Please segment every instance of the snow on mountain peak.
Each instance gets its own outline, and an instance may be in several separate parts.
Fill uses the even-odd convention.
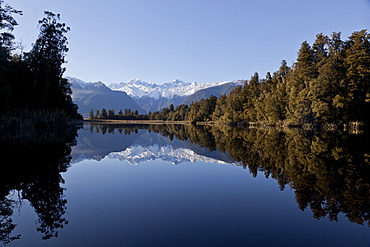
[[[130,96],[135,98],[148,97],[156,99],[163,98],[171,99],[176,96],[189,96],[200,90],[222,85],[230,82],[228,81],[223,81],[215,83],[198,83],[196,82],[188,83],[178,79],[162,84],[156,84],[151,82],[147,82],[143,81],[138,78],[134,78],[130,80],[126,83],[122,82],[118,83],[113,83],[106,85],[101,82],[85,82],[79,79],[71,77],[67,77],[70,83],[75,87],[79,87],[86,90],[86,87],[92,86],[100,88],[105,86],[115,91],[120,91],[124,92]]]
[[[200,161],[210,163],[227,164],[226,162],[208,157],[197,154],[193,151],[189,149],[181,148],[175,148],[169,144],[165,146],[159,146],[158,143],[150,146],[146,147],[139,145],[132,146],[123,151],[119,152],[113,152],[108,155],[108,158],[113,159],[118,159],[122,161],[127,160],[130,164],[137,165],[142,162],[154,160],[159,159],[164,161],[168,161],[175,165],[179,164],[183,162],[193,162]]]
[[[111,85],[107,86],[113,90],[125,92],[132,97],[140,98],[145,96],[157,99],[161,97],[166,98],[172,98],[177,95],[178,96],[188,96],[200,90],[229,83],[230,82],[226,81],[215,83],[204,83],[200,84],[196,82],[189,83],[176,79],[171,82],[165,83],[161,85],[156,84],[151,82],[144,82],[137,78],[129,80],[127,83],[109,84]]]
[[[73,77],[66,77],[67,80],[68,78],[69,83],[73,84],[74,86],[78,86],[84,89],[85,87],[89,85],[89,83],[83,81],[77,78]]]

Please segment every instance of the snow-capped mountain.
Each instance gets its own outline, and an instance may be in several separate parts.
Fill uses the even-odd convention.
[[[130,96],[134,98],[148,97],[156,99],[162,98],[166,98],[171,99],[176,96],[189,96],[200,90],[222,85],[231,82],[224,81],[213,83],[199,83],[195,82],[191,83],[187,83],[177,79],[171,82],[160,85],[154,83],[141,81],[141,80],[137,78],[133,79],[126,83],[125,83],[111,84],[107,86],[113,90],[126,92]]]
[[[159,85],[154,83],[142,81],[139,78],[133,79],[126,83],[114,83],[107,86],[101,82],[85,82],[77,78],[67,77],[72,86],[72,97],[74,101],[79,107],[79,112],[86,117],[90,109],[99,110],[103,108],[110,109],[116,109],[117,113],[121,109],[138,109],[140,113],[159,111],[165,107],[169,107],[172,103],[175,107],[181,104],[190,104],[210,96],[211,95],[218,97],[222,94],[228,94],[236,85],[243,85],[243,80],[229,82],[224,81],[213,83],[187,83],[177,79],[171,82]]]
[[[161,133],[156,133],[143,129],[131,133],[127,135],[118,131],[102,134],[102,131],[97,132],[85,126],[87,128],[80,129],[77,138],[77,146],[73,146],[71,154],[72,160],[71,164],[76,164],[84,160],[95,160],[99,161],[106,157],[113,159],[118,159],[122,161],[127,161],[131,164],[136,165],[146,161],[159,160],[167,161],[177,165],[184,162],[195,162],[200,161],[208,163],[227,164],[234,163],[231,157],[226,153],[221,153],[218,149],[211,151],[204,147],[200,147],[198,144],[192,143],[189,140],[181,141],[175,138],[171,139],[162,135]]]
[[[113,152],[108,155],[108,158],[113,159],[118,159],[122,161],[127,160],[130,164],[137,165],[140,163],[147,161],[152,161],[158,159],[164,161],[168,161],[176,165],[185,162],[195,162],[200,161],[208,163],[227,164],[226,162],[197,154],[192,150],[184,148],[175,148],[169,144],[165,146],[160,146],[157,144],[146,147],[139,145],[132,146],[123,151],[119,152]]]
[[[138,110],[140,114],[144,114],[146,111],[136,104],[133,99],[124,92],[120,91],[114,91],[107,87],[104,83],[100,82],[90,82],[88,83],[76,78],[67,77],[71,85],[72,93],[72,99],[74,103],[78,105],[79,109],[79,113],[83,115],[84,117],[88,117],[91,108],[94,112],[97,110],[102,110],[102,108],[109,110],[113,109],[117,112],[125,109]]]

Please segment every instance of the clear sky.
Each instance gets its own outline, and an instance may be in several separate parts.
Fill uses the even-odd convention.
[[[301,43],[306,40],[311,44],[318,33],[329,34],[340,31],[344,40],[354,31],[366,29],[370,32],[370,0],[243,0],[77,0],[4,0],[15,8],[23,11],[24,15],[16,18],[19,24],[14,33],[17,42],[22,41],[27,52],[38,36],[37,21],[42,19],[44,10],[60,13],[62,19],[72,30],[68,33],[70,50],[67,56],[66,75],[76,77],[85,81],[101,81],[108,84],[114,82],[126,82],[132,78],[136,78],[160,84],[171,81],[177,78],[187,82],[214,82],[227,80],[248,79],[256,71],[263,78],[268,71],[274,72],[279,68],[281,60],[286,60],[290,66],[294,62]]]

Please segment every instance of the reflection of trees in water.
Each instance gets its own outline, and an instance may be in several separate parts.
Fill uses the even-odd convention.
[[[303,210],[310,207],[313,212],[314,217],[318,219],[327,216],[332,220],[338,220],[338,213],[344,213],[349,220],[358,224],[369,223],[370,219],[370,146],[365,136],[357,135],[350,135],[346,133],[339,134],[331,132],[317,133],[304,133],[298,130],[280,131],[275,129],[265,130],[252,130],[244,131],[226,128],[215,128],[213,132],[217,141],[217,147],[227,152],[237,161],[248,167],[252,174],[256,176],[258,171],[264,172],[266,177],[270,176],[277,180],[282,190],[287,183],[295,190],[296,198],[299,208]]]
[[[76,128],[71,129],[61,129],[53,131],[44,131],[38,130],[30,132],[16,133],[4,133],[0,139],[0,147],[3,154],[3,159],[8,160],[9,164],[4,162],[1,168],[0,177],[0,242],[6,244],[20,237],[20,235],[12,236],[11,235],[16,226],[12,221],[11,217],[15,208],[20,207],[21,202],[12,198],[16,197],[20,200],[28,200],[38,216],[37,227],[37,231],[41,232],[43,240],[58,236],[58,229],[63,228],[68,222],[64,217],[67,201],[64,195],[64,189],[59,185],[64,182],[60,172],[65,172],[69,166],[71,148],[74,144],[76,133]],[[18,196],[10,196],[14,193],[18,193]]]
[[[326,216],[331,220],[336,220],[341,212],[352,222],[362,224],[370,222],[370,148],[368,135],[352,135],[347,133],[325,132],[318,133],[306,132],[296,129],[285,130],[271,129],[251,129],[245,130],[223,126],[169,125],[122,125],[117,129],[119,133],[129,134],[140,129],[147,129],[171,138],[175,137],[180,140],[189,140],[212,151],[217,148],[223,152],[227,152],[232,158],[250,171],[255,176],[262,171],[266,177],[271,177],[277,180],[282,191],[287,184],[295,190],[296,199],[300,209],[304,210],[309,207],[312,211],[315,218],[319,219]],[[109,126],[105,126],[106,132],[109,132]],[[97,129],[101,128],[95,125]]]
[[[16,201],[5,197],[1,199],[0,200],[0,241],[5,245],[15,240],[20,238],[20,234],[15,236],[10,236],[12,232],[15,228],[16,226],[13,222],[12,218],[11,217],[13,213],[13,209],[16,204]]]

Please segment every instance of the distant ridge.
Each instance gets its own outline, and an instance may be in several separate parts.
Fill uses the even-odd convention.
[[[186,98],[181,104],[185,104],[189,105],[193,102],[195,102],[208,98],[212,95],[218,97],[219,97],[224,94],[228,94],[233,88],[239,85],[241,85],[240,83],[244,83],[244,81],[239,83],[233,82],[228,83],[218,86],[211,87],[209,88],[200,90]]]
[[[117,114],[119,110],[129,109],[134,110],[138,110],[140,114],[144,114],[147,112],[144,110],[134,102],[132,98],[128,96],[125,92],[115,91],[108,88],[104,83],[100,82],[95,82],[87,83],[83,81],[76,78],[68,77],[67,78],[71,84],[72,94],[72,99],[74,103],[78,105],[79,109],[79,113],[85,117],[89,116],[90,109],[93,109],[94,113],[97,110],[101,111],[103,107],[107,110],[114,109]]]
[[[159,111],[165,107],[169,107],[172,103],[175,107],[181,104],[189,104],[207,98],[211,95],[218,97],[223,94],[228,94],[235,86],[244,84],[244,80],[234,81],[231,82],[225,81],[213,83],[206,83],[200,84],[195,82],[191,83],[187,83],[177,79],[171,82],[160,85],[154,83],[142,81],[138,78],[132,79],[126,83],[113,83],[108,86],[101,82],[85,82],[79,79],[71,77],[67,77],[72,86],[72,99],[79,107],[79,112],[86,117],[88,116],[90,109],[97,110],[104,108],[107,110],[111,109],[115,109],[116,113],[120,110],[129,109],[138,110],[141,115],[150,112]]]
[[[113,83],[107,86],[113,90],[126,92],[130,97],[135,98],[148,97],[156,99],[162,98],[166,98],[170,99],[176,96],[189,96],[195,93],[200,90],[225,84],[230,83],[229,81],[224,81],[213,83],[196,83],[198,82],[187,83],[177,79],[171,82],[166,83],[159,85],[154,83],[141,81],[141,80],[137,78],[135,79],[131,79],[129,82],[125,83],[122,82],[117,84]],[[232,82],[236,83],[239,81],[234,81]]]
[[[195,82],[191,83],[187,83],[177,79],[171,82],[160,85],[154,83],[142,81],[137,78],[135,78],[126,83],[113,83],[108,86],[113,90],[122,91],[127,93],[141,107],[148,112],[160,111],[163,107],[169,107],[172,103],[175,107],[181,104],[186,104],[190,105],[192,103],[208,97],[211,95],[218,97],[223,94],[229,93],[235,86],[244,84],[244,80],[232,81],[233,82],[224,81],[213,83],[202,83],[202,84]]]

